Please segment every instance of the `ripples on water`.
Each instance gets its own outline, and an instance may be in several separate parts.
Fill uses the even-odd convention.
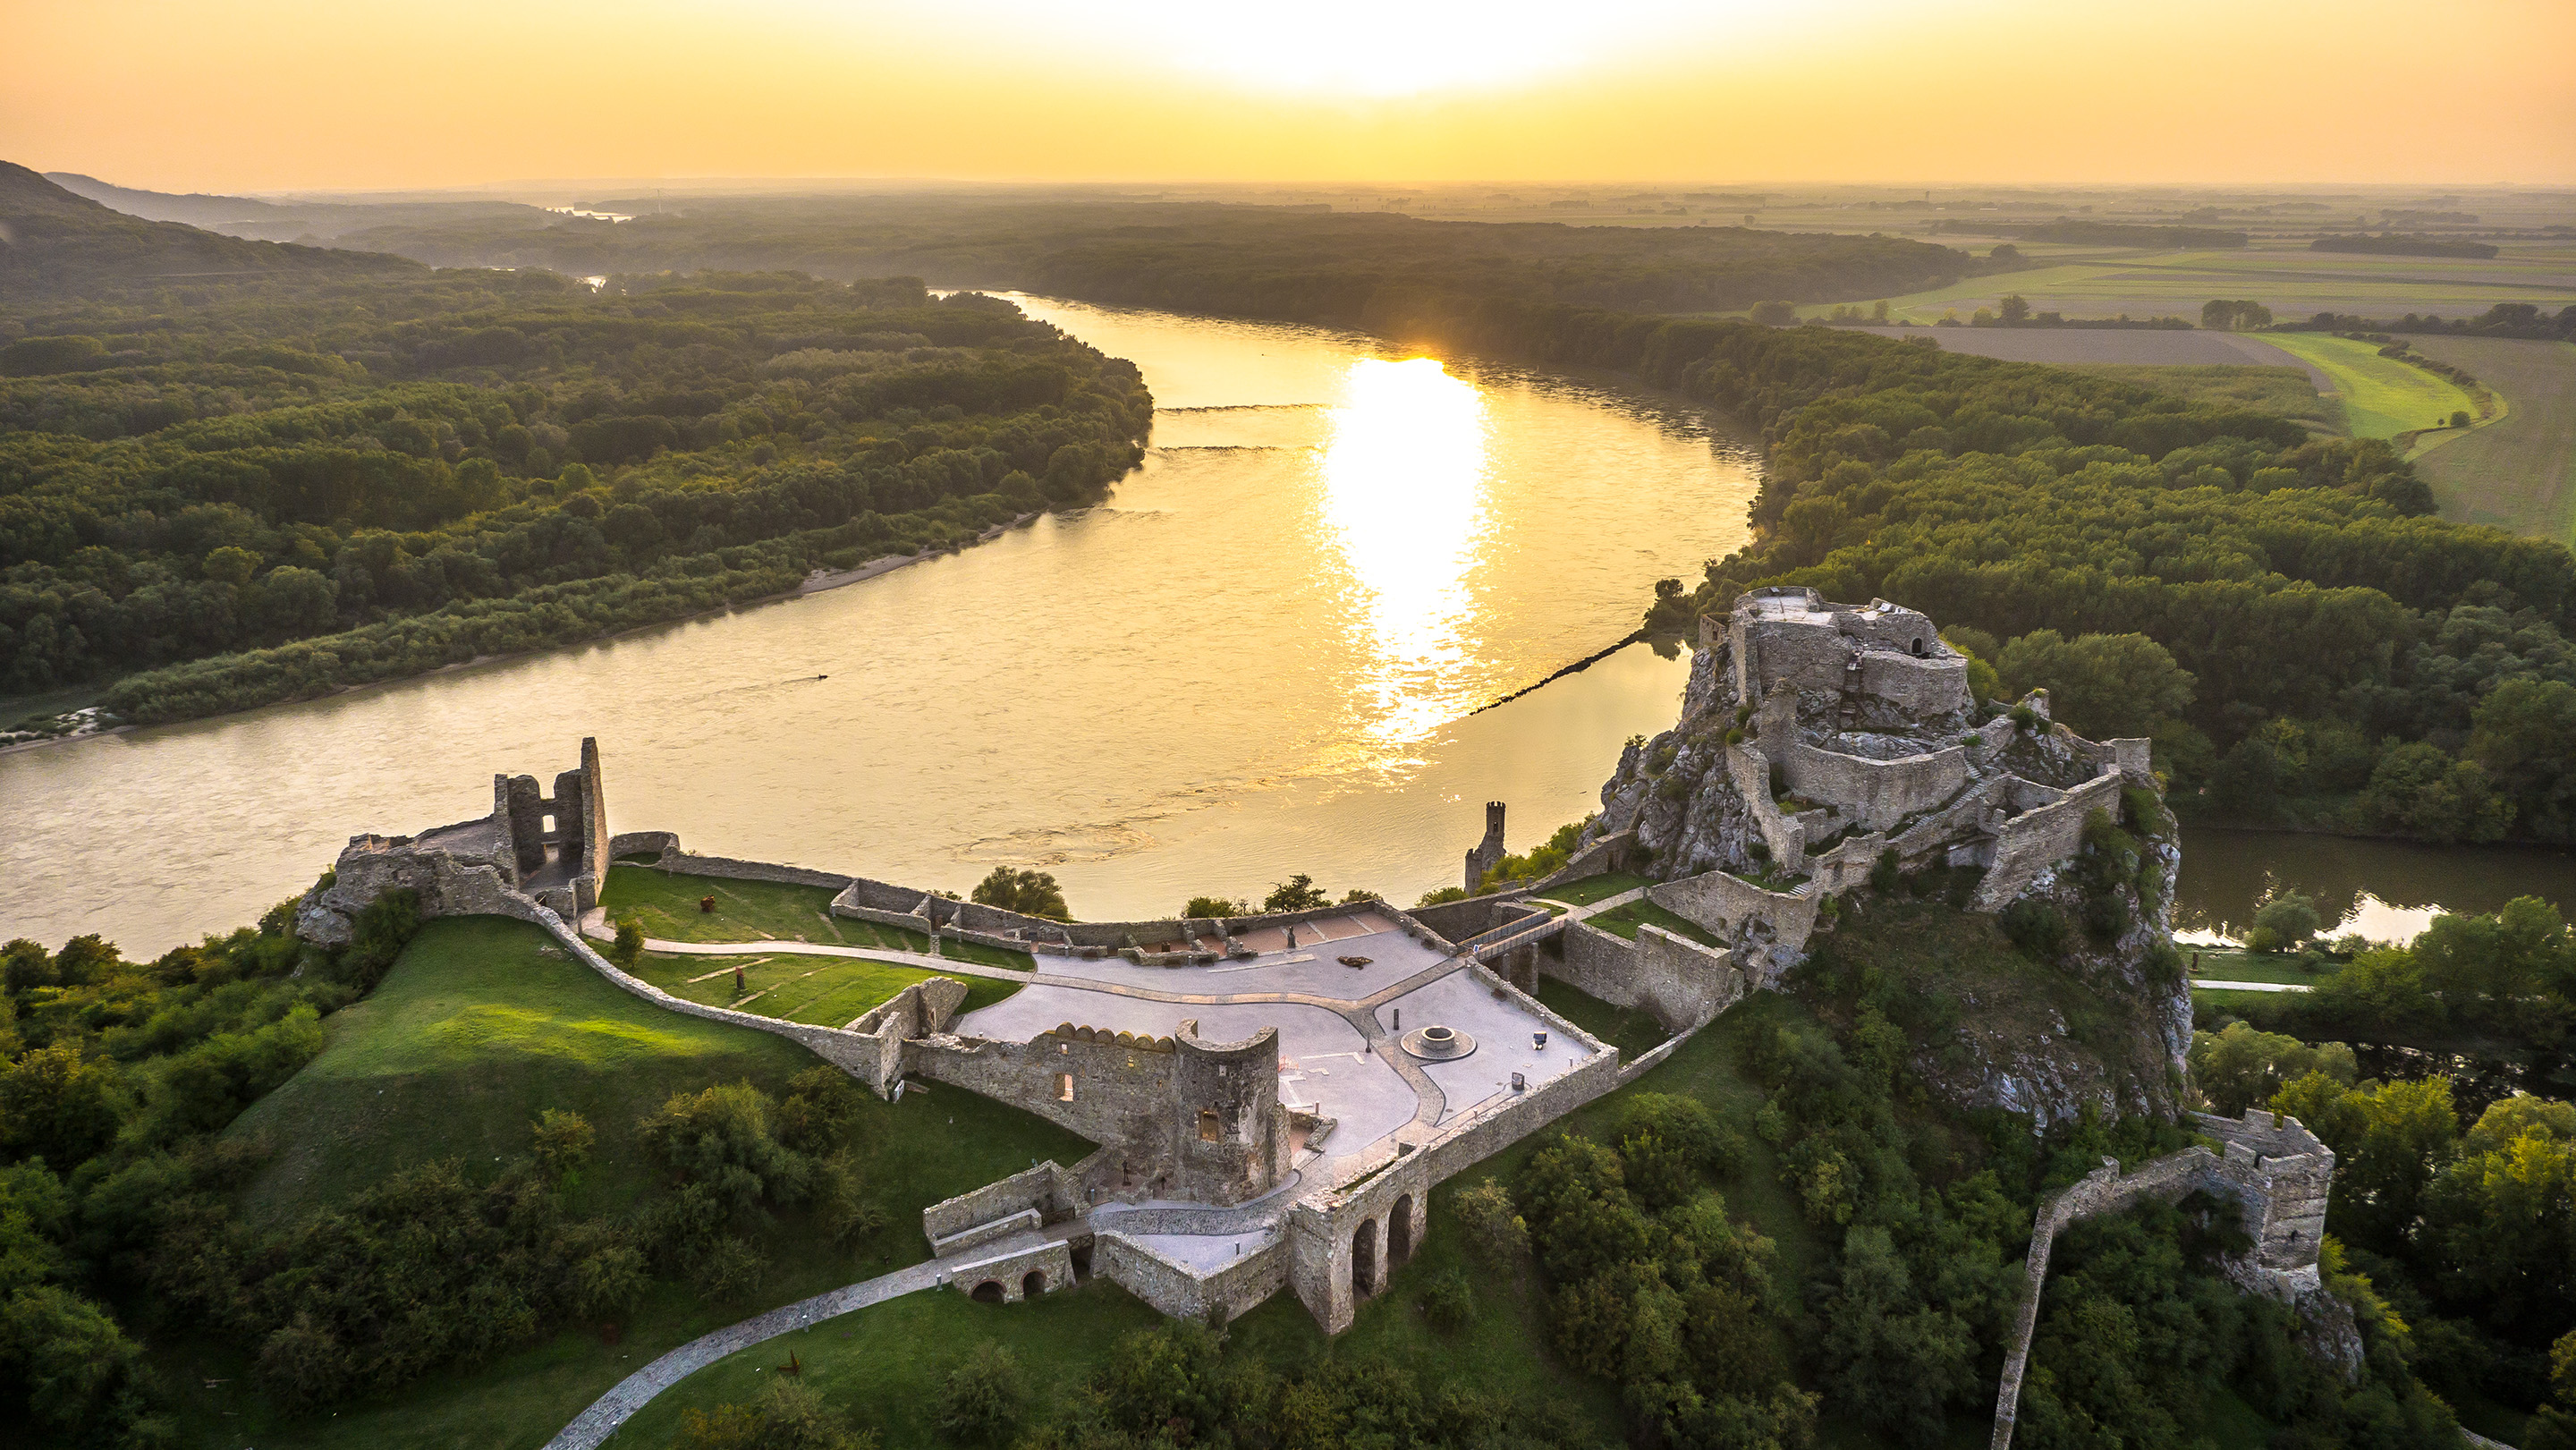
[[[693,849],[810,864],[962,891],[995,863],[1046,865],[1086,916],[1163,914],[1198,892],[1256,896],[1293,871],[1406,899],[1451,881],[1488,798],[1509,800],[1516,848],[1590,809],[1624,739],[1670,724],[1686,663],[1636,646],[1501,709],[1470,714],[1630,631],[1652,583],[1740,546],[1757,477],[1751,455],[1674,400],[1590,382],[1394,352],[1362,336],[1023,299],[1031,312],[1142,368],[1161,408],[1148,460],[1102,507],[1041,520],[990,544],[822,595],[321,701],[0,757],[0,937],[103,932],[138,954],[244,922],[308,883],[355,831],[410,832],[488,810],[491,771],[550,773],[570,765],[580,735],[601,737],[613,826],[676,829]]]

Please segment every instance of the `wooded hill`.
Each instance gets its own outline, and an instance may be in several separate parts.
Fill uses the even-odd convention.
[[[421,274],[419,264],[389,255],[237,239],[174,222],[147,221],[77,196],[25,167],[0,161],[0,298],[9,307],[116,292],[260,281],[312,281]]]

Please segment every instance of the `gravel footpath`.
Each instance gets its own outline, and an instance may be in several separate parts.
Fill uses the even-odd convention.
[[[819,1322],[939,1284],[950,1265],[931,1260],[797,1302],[709,1333],[658,1358],[628,1376],[582,1412],[547,1444],[546,1450],[593,1450],[656,1396],[684,1378],[740,1350]]]

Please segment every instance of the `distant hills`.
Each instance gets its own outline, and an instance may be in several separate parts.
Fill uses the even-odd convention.
[[[29,168],[0,161],[0,305],[15,306],[193,282],[210,283],[270,277],[360,277],[423,272],[421,265],[390,255],[236,238],[177,221],[131,215],[70,191]],[[189,203],[233,203],[236,198],[170,198]]]
[[[68,192],[126,214],[147,220],[173,222],[242,236],[254,228],[301,226],[289,210],[250,198],[194,193],[182,195],[120,187],[80,173],[46,172],[43,177]],[[293,233],[268,238],[288,241]]]

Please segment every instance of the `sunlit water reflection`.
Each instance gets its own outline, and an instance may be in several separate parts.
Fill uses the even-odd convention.
[[[584,733],[601,737],[613,825],[677,829],[695,849],[823,866],[962,891],[994,863],[1045,865],[1087,916],[1161,914],[1202,891],[1251,896],[1296,870],[1406,898],[1451,881],[1489,798],[1510,801],[1516,848],[1588,810],[1625,737],[1669,725],[1686,663],[1636,647],[1500,709],[1471,713],[1626,634],[1657,576],[1686,575],[1742,542],[1755,473],[1748,455],[1675,400],[1582,380],[1409,356],[1355,335],[1027,300],[1029,310],[1142,367],[1161,407],[1147,464],[1098,509],[1047,518],[985,546],[822,595],[302,705],[0,757],[0,938],[104,932],[138,953],[243,922],[308,882],[354,831],[411,831],[488,810],[490,772],[560,770]]]

